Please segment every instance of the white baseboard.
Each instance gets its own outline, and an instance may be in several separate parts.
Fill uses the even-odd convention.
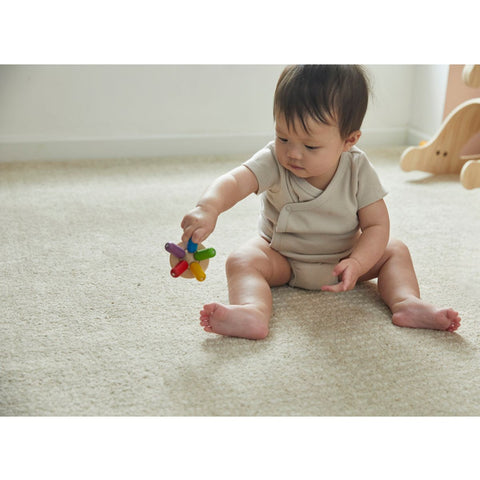
[[[410,127],[409,129],[408,127],[406,142],[409,145],[414,145],[418,146],[420,142],[424,141],[428,141],[432,139],[433,135],[421,131]]]
[[[389,128],[374,128],[362,130],[362,135],[359,141],[359,147],[389,146],[396,145],[405,145],[407,134],[407,127],[391,127]]]
[[[142,136],[131,138],[77,138],[17,137],[0,136],[0,162],[87,159],[163,157],[168,156],[197,155],[252,154],[273,139],[273,132],[262,134],[218,135],[182,135]],[[406,143],[410,130],[402,127],[396,128],[372,129],[365,129],[359,143],[360,147],[394,145],[402,145]]]
[[[146,136],[130,138],[48,138],[0,138],[0,162],[13,161],[28,161],[88,159],[160,157],[182,155],[204,155],[227,154],[254,152],[266,144],[271,139],[272,135],[253,134],[251,135],[178,135],[152,136]]]

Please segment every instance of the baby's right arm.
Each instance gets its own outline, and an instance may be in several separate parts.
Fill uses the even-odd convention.
[[[181,223],[181,227],[184,231],[182,241],[187,242],[190,237],[194,243],[201,243],[213,232],[219,215],[232,207],[241,200],[245,198],[249,195],[258,191],[258,182],[256,177],[246,166],[240,166],[216,179],[207,189],[198,202],[196,207],[185,216]]]

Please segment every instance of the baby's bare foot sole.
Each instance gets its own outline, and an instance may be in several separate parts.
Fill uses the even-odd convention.
[[[233,336],[252,339],[264,339],[268,334],[268,318],[266,318],[254,307],[247,305],[225,305],[217,303],[212,303],[204,306],[200,313],[200,324],[206,332],[229,336]]]
[[[460,325],[461,319],[456,311],[450,308],[446,309],[437,309],[419,299],[412,298],[399,303],[393,309],[392,321],[395,325],[403,327],[443,330],[452,332],[458,329]]]

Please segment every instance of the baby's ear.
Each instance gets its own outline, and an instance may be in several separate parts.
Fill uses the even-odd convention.
[[[345,139],[344,144],[344,150],[345,152],[349,150],[357,143],[361,136],[361,132],[362,131],[358,130],[353,132]]]

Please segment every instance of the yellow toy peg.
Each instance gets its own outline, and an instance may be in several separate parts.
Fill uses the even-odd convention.
[[[201,266],[198,262],[195,261],[190,263],[189,268],[194,275],[197,280],[201,282],[205,280],[206,276],[206,275]]]

